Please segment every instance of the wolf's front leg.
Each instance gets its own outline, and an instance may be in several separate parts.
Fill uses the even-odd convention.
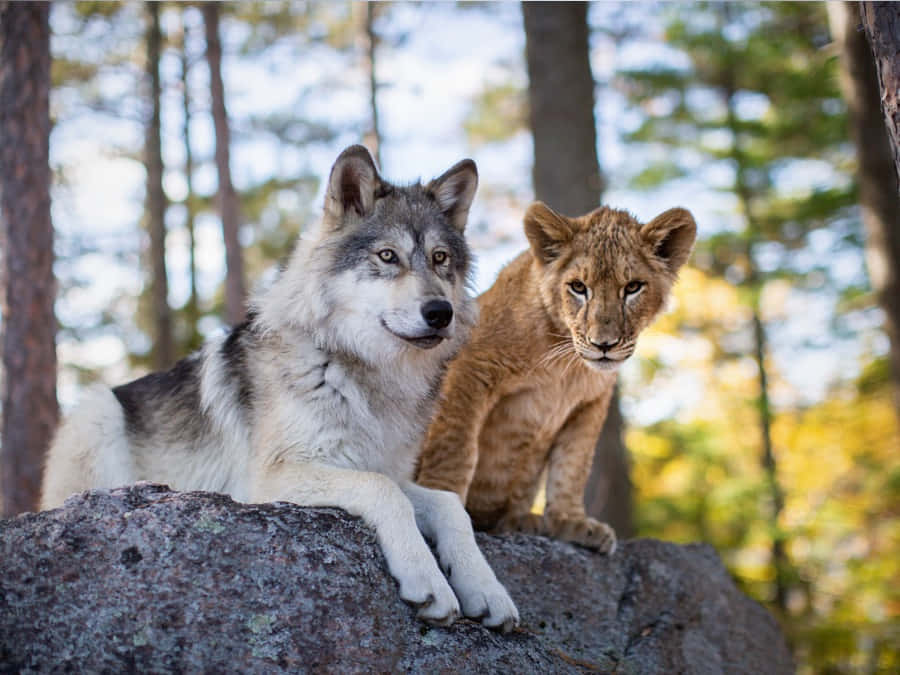
[[[518,624],[519,616],[516,607],[505,589],[499,582],[477,546],[470,520],[457,494],[452,492],[428,489],[411,482],[401,483],[401,488],[412,503],[415,510],[416,522],[424,535],[435,542],[439,560],[460,602],[465,616],[482,621],[486,626],[508,632]]]
[[[252,495],[254,501],[288,501],[304,506],[337,507],[363,519],[375,532],[391,573],[399,583],[401,599],[419,608],[418,618],[440,625],[450,625],[459,615],[459,604],[417,527],[413,506],[395,482],[383,474],[343,469],[319,463],[302,463],[282,462],[269,468],[256,479]]]

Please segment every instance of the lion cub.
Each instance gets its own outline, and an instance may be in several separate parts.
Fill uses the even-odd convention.
[[[689,257],[696,235],[696,224],[689,210],[674,208],[643,225],[624,211],[603,207],[577,218],[567,218],[537,201],[525,213],[524,228],[531,246],[502,271],[493,286],[479,298],[480,318],[470,341],[450,365],[443,383],[438,410],[428,432],[419,466],[418,483],[458,493],[479,530],[522,531],[557,537],[606,552],[615,550],[615,534],[609,526],[585,515],[582,495],[590,472],[595,443],[605,419],[619,367],[634,352],[637,336],[662,308],[680,268]],[[546,468],[546,507],[543,516],[530,513]]]

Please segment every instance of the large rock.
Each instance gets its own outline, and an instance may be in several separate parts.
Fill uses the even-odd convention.
[[[162,486],[145,484],[126,489],[90,492],[70,499],[62,509],[0,521],[0,671],[151,672],[366,672],[555,673],[580,672],[655,673],[791,673],[791,658],[775,621],[763,608],[740,593],[709,546],[680,546],[649,540],[625,542],[613,556],[599,555],[567,544],[523,535],[500,537],[479,535],[479,545],[519,606],[523,626],[506,637],[465,619],[448,629],[425,626],[400,599],[370,529],[338,510],[301,508],[290,504],[241,505],[220,494],[175,493]]]

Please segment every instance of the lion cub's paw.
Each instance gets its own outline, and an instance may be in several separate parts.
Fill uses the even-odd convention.
[[[526,534],[541,535],[549,534],[545,525],[543,516],[532,513],[505,515],[493,530],[498,533],[517,532]]]
[[[612,554],[615,550],[617,541],[615,532],[609,525],[590,517],[577,517],[573,518],[546,518],[547,533],[549,536],[571,542],[602,553]]]

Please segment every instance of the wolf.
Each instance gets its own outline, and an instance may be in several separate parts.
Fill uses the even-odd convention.
[[[506,632],[519,622],[516,607],[477,547],[469,518],[456,494],[417,486],[413,481],[415,463],[446,364],[462,346],[477,318],[477,307],[468,289],[471,258],[463,233],[479,177],[473,160],[463,160],[429,183],[396,187],[381,178],[367,149],[354,145],[340,153],[329,175],[322,219],[309,235],[302,237],[278,278],[251,301],[246,321],[165,372],[152,374],[113,389],[96,389],[63,423],[50,449],[43,479],[42,509],[58,506],[70,494],[90,488],[110,488],[142,480],[164,482],[177,489],[223,492],[242,502],[286,501],[305,506],[341,508],[372,526],[403,600],[418,608],[419,619],[446,626],[461,614]],[[423,535],[435,544],[436,561]]]

